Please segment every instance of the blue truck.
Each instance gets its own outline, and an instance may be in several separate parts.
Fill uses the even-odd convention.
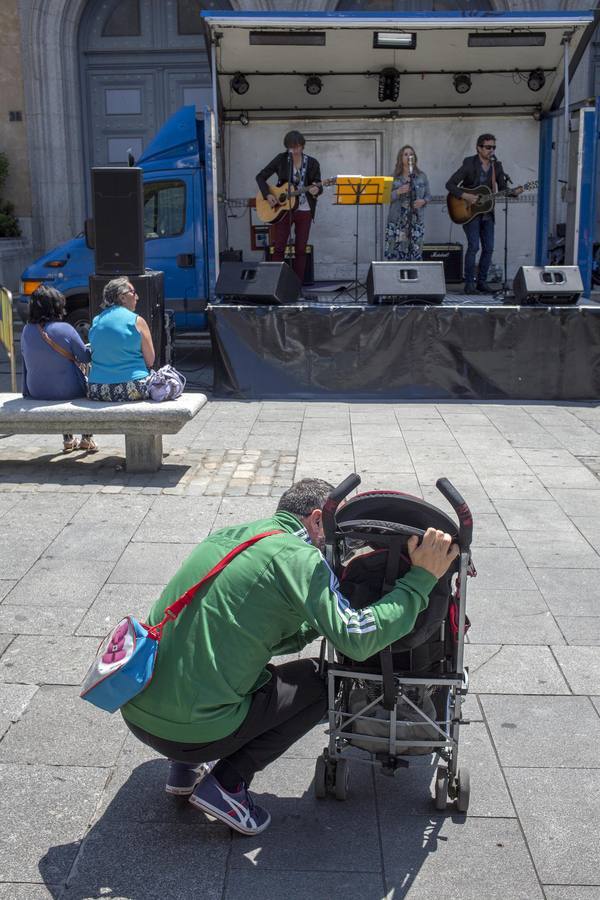
[[[197,117],[195,106],[185,106],[173,115],[156,135],[136,164],[143,170],[145,248],[146,268],[164,271],[166,306],[174,312],[176,328],[180,331],[203,331],[206,327],[205,309],[214,279],[216,196],[213,192],[213,151],[204,152],[207,145],[213,146],[205,132],[213,127],[211,112],[207,111],[204,117]],[[85,236],[81,234],[54,248],[31,264],[22,274],[21,292],[14,299],[21,320],[26,321],[29,296],[41,282],[50,283],[66,296],[68,322],[85,336],[89,327],[89,276],[94,272],[94,253],[86,244]]]

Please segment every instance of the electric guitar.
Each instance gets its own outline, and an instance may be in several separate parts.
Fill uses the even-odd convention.
[[[259,189],[255,199],[256,213],[259,219],[266,224],[273,224],[279,221],[285,214],[289,210],[294,210],[298,202],[298,197],[307,192],[312,185],[295,189],[291,189],[288,194],[288,183],[285,183],[278,187],[268,185],[269,194],[275,198],[277,203],[273,208],[263,196]],[[315,182],[314,185],[325,187],[336,183],[337,178],[333,177],[320,182]]]
[[[446,199],[449,215],[455,224],[464,225],[470,222],[477,216],[491,212],[494,208],[495,203],[498,198],[510,193],[518,188],[509,188],[494,194],[487,185],[482,185],[472,188],[462,188],[469,193],[479,195],[476,203],[470,203],[462,197],[458,198],[449,193]],[[539,181],[530,181],[521,186],[523,191],[536,189]]]

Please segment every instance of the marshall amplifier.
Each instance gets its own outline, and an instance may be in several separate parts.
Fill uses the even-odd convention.
[[[424,261],[443,261],[445,278],[447,283],[457,283],[463,281],[463,246],[459,243],[450,243],[446,244],[424,244],[422,250],[422,257]]]
[[[306,248],[306,263],[303,284],[310,285],[314,283],[314,265],[313,246],[307,243]],[[295,248],[293,244],[287,244],[285,252],[285,260],[291,267],[295,256]],[[271,261],[275,250],[274,245],[269,245],[265,250],[265,261]]]

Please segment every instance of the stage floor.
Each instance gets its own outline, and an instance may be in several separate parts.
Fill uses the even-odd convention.
[[[324,281],[303,285],[302,294],[298,302],[315,303],[333,305],[357,304],[362,306],[367,304],[367,298],[366,285],[362,284],[355,291],[354,282],[341,280],[332,282]],[[496,294],[485,294],[466,295],[462,284],[448,284],[448,291],[441,305],[455,307],[460,306],[475,307],[510,306],[515,305],[514,299],[510,291],[506,296],[500,288]],[[600,305],[600,290],[592,291],[591,298],[581,298],[576,306],[595,306]],[[410,302],[399,304],[409,306]]]

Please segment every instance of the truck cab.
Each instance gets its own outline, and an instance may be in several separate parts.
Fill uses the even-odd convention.
[[[195,106],[185,106],[169,119],[151,142],[137,162],[143,171],[144,191],[145,268],[164,271],[165,306],[174,312],[176,328],[181,331],[197,331],[206,329],[205,309],[209,294],[209,266],[207,262],[207,229],[204,120],[197,117]],[[29,297],[40,283],[50,283],[66,296],[66,318],[85,338],[90,325],[88,277],[94,272],[94,253],[86,244],[85,236],[81,234],[52,249],[22,272],[21,291],[15,298],[16,309],[22,320],[26,322]]]

